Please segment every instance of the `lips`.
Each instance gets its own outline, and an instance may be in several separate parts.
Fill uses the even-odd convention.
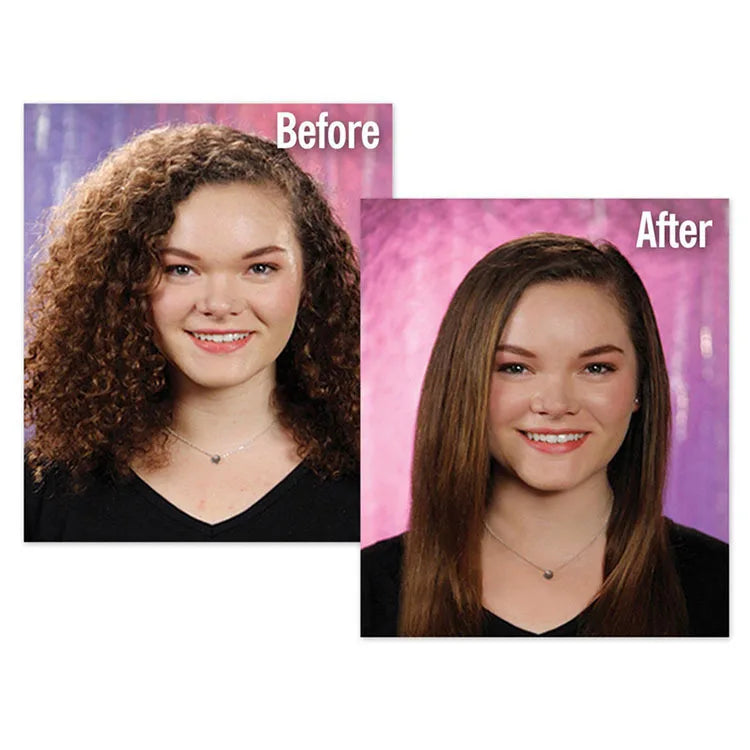
[[[249,332],[245,331],[208,332],[196,331],[188,331],[189,334],[203,341],[212,341],[216,343],[228,343],[232,341],[240,340],[249,335]]]
[[[201,330],[199,331],[186,331],[195,345],[202,350],[210,353],[219,354],[224,354],[233,352],[245,346],[250,340],[254,332],[250,331],[239,331]]]
[[[528,445],[541,452],[548,453],[567,453],[572,451],[583,445],[590,433],[585,431],[552,431],[548,430],[530,431],[517,430],[524,440]]]

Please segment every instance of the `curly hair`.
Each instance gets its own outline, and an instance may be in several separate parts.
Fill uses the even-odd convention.
[[[44,256],[37,265],[27,304],[27,344],[25,362],[25,422],[34,429],[26,445],[27,458],[38,480],[52,464],[66,469],[77,484],[100,466],[124,475],[135,455],[158,462],[165,460],[166,430],[173,412],[166,360],[155,345],[148,317],[149,298],[160,278],[159,245],[174,223],[175,207],[202,184],[240,182],[277,187],[288,200],[292,220],[304,257],[304,283],[295,330],[277,362],[277,381],[274,396],[281,424],[293,434],[299,453],[321,477],[335,477],[357,468],[359,447],[359,272],[355,249],[313,179],[272,142],[219,124],[167,126],[144,132],[116,150],[71,188],[63,202],[53,210],[39,245]]]

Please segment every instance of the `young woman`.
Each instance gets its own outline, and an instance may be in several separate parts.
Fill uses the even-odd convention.
[[[146,132],[116,151],[77,184],[52,216],[28,305],[25,405],[31,436],[27,443],[26,539],[33,540],[357,540],[359,531],[358,440],[358,266],[352,245],[311,178],[272,143],[224,126],[204,124],[164,128]]]
[[[492,251],[471,270],[454,295],[440,329],[426,373],[419,406],[412,473],[412,506],[409,532],[363,550],[362,625],[363,635],[455,636],[608,635],[728,635],[728,550],[724,543],[662,517],[670,418],[669,384],[656,322],[646,291],[631,265],[613,246],[560,235],[538,234],[515,240]]]

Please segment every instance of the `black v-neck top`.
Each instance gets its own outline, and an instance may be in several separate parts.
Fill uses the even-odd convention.
[[[184,512],[164,498],[134,473],[123,479],[104,472],[94,474],[83,493],[73,494],[61,470],[50,470],[40,485],[35,484],[29,468],[25,468],[25,541],[357,541],[359,537],[359,479],[357,475],[335,480],[320,480],[303,461],[265,495],[238,515],[214,524],[204,522]]]
[[[675,523],[667,519],[671,549],[686,598],[689,622],[689,636],[729,636],[729,571],[728,544],[698,531]],[[377,543],[362,550],[361,575],[361,632],[363,636],[396,636],[397,630],[404,534]],[[482,636],[517,637],[562,637],[579,635],[587,613],[588,608],[573,619],[551,630],[538,634],[520,628],[485,609],[483,613]]]

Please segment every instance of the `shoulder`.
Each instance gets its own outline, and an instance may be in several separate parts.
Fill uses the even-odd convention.
[[[87,509],[96,503],[108,493],[108,482],[103,474],[95,473],[85,480],[80,488],[75,488],[68,470],[55,463],[45,469],[38,481],[29,463],[25,460],[24,467],[24,541],[57,541],[67,538],[70,531],[71,520],[86,514]]]
[[[398,609],[401,585],[401,571],[403,556],[405,535],[400,535],[376,543],[362,550],[361,557],[361,576],[362,580],[361,591],[361,624],[363,636],[393,636],[397,635]]]
[[[358,472],[334,478],[321,478],[309,467],[303,464],[292,475],[296,481],[288,488],[287,501],[274,512],[283,514],[277,519],[281,524],[285,538],[314,541],[359,541],[360,507],[360,481]]]
[[[53,465],[44,470],[43,474],[38,479],[30,465],[26,459],[24,465],[24,541],[38,541],[56,538],[63,521],[62,514],[63,502],[61,498],[69,493],[67,475],[58,467]]]
[[[405,533],[397,536],[383,540],[362,549],[361,555],[363,568],[376,575],[387,575],[391,577],[400,577],[400,572],[404,549]]]
[[[310,490],[319,492],[323,495],[337,498],[343,501],[355,501],[359,502],[360,492],[360,479],[358,471],[335,478],[318,478],[311,469],[305,473],[301,480],[301,484],[308,487]]]
[[[687,527],[666,519],[670,545],[678,565],[683,568],[694,567],[722,572],[728,571],[729,549],[727,543],[693,528]]]
[[[729,603],[729,549],[728,544],[693,528],[683,526],[668,519],[666,521],[669,537],[670,546],[687,603],[691,635],[711,635],[715,636],[728,635]]]
[[[332,542],[359,541],[359,507],[360,487],[358,474],[353,473],[335,478],[321,476],[307,463],[303,462],[295,468],[261,499],[251,506],[238,524],[233,527],[236,538],[246,541],[291,541]]]

